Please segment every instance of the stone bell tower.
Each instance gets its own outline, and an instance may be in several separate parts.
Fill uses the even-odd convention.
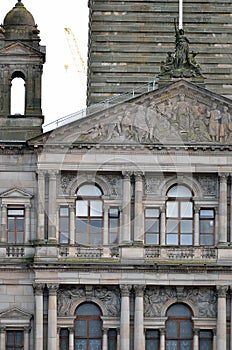
[[[14,8],[8,12],[4,19],[3,23],[0,28],[0,126],[0,140],[27,140],[41,133],[42,131],[43,117],[41,107],[41,82],[43,67],[45,60],[45,47],[39,45],[40,40],[39,31],[32,15],[24,6],[21,0],[18,0]],[[15,78],[21,78],[24,82],[24,114],[12,114],[11,109],[12,83]]]

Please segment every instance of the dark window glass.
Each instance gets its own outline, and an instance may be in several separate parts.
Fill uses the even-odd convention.
[[[211,330],[203,330],[205,331],[200,331],[199,338],[199,350],[211,350],[213,347],[213,334]]]
[[[166,245],[193,245],[193,211],[192,194],[190,190],[186,187],[181,185],[173,186],[167,193],[168,199],[166,206]]]
[[[100,189],[96,185],[82,185],[77,192],[76,209],[76,243],[87,245],[98,245],[102,244],[103,238],[103,203],[101,199],[102,193]]]
[[[109,208],[109,243],[112,244],[117,244],[119,241],[119,233],[120,221],[119,208],[117,207],[113,207]]]
[[[24,209],[8,209],[7,214],[7,231],[8,235],[7,240],[8,243],[23,244],[24,242],[25,221],[25,214]]]
[[[146,208],[145,211],[145,244],[151,244],[158,245],[160,242],[160,213],[159,209],[155,208]]]
[[[6,331],[6,350],[23,350],[24,348],[24,335],[23,331],[18,331],[13,330],[9,331]]]
[[[69,350],[69,333],[68,329],[64,328],[63,330],[63,327],[60,331],[60,350]]]
[[[200,212],[200,245],[214,245],[215,225],[214,209],[201,209]]]
[[[70,220],[69,215],[69,207],[60,207],[59,216],[59,237],[60,243],[64,243],[65,244],[69,243],[69,224]]]
[[[181,350],[187,349],[192,350],[193,340],[192,314],[189,308],[182,304],[175,304],[170,307],[167,313],[168,318],[166,322],[166,350],[172,350],[170,349]]]
[[[116,329],[109,329],[108,334],[108,350],[117,350],[117,333]]]
[[[146,330],[146,350],[159,350],[159,331],[150,329],[152,330]]]
[[[101,312],[99,308],[95,304],[89,303],[84,303],[78,307],[76,314],[75,327],[75,350],[85,349],[88,350],[97,349],[101,350],[102,346],[102,329]]]

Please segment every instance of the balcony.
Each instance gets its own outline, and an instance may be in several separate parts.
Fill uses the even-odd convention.
[[[218,252],[217,248],[213,247],[153,247],[145,247],[145,260],[168,260],[175,261],[173,260],[196,261],[201,261],[199,262],[207,261],[216,262],[218,256]]]

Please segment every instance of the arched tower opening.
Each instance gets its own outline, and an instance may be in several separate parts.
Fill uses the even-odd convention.
[[[25,93],[26,86],[25,77],[23,73],[21,72],[15,72],[12,76],[11,85],[10,102],[11,100],[10,110],[10,114],[13,115],[24,115],[25,113],[25,101],[26,91]]]

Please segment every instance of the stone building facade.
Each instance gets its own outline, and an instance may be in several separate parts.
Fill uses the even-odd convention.
[[[46,133],[42,133],[41,90],[42,65],[45,60],[45,49],[39,45],[39,33],[32,16],[19,0],[6,16],[0,31],[1,94],[0,189],[1,212],[0,253],[0,349],[54,350],[232,350],[231,262],[232,258],[232,159],[231,155],[232,103],[228,97],[206,89],[203,74],[195,74],[192,61],[184,62],[184,67],[174,67],[189,77],[175,78],[172,65],[160,72],[160,85],[147,92],[123,102],[100,108],[80,119],[66,124]],[[23,79],[26,85],[24,115],[11,115],[10,104],[11,85],[16,77]]]

